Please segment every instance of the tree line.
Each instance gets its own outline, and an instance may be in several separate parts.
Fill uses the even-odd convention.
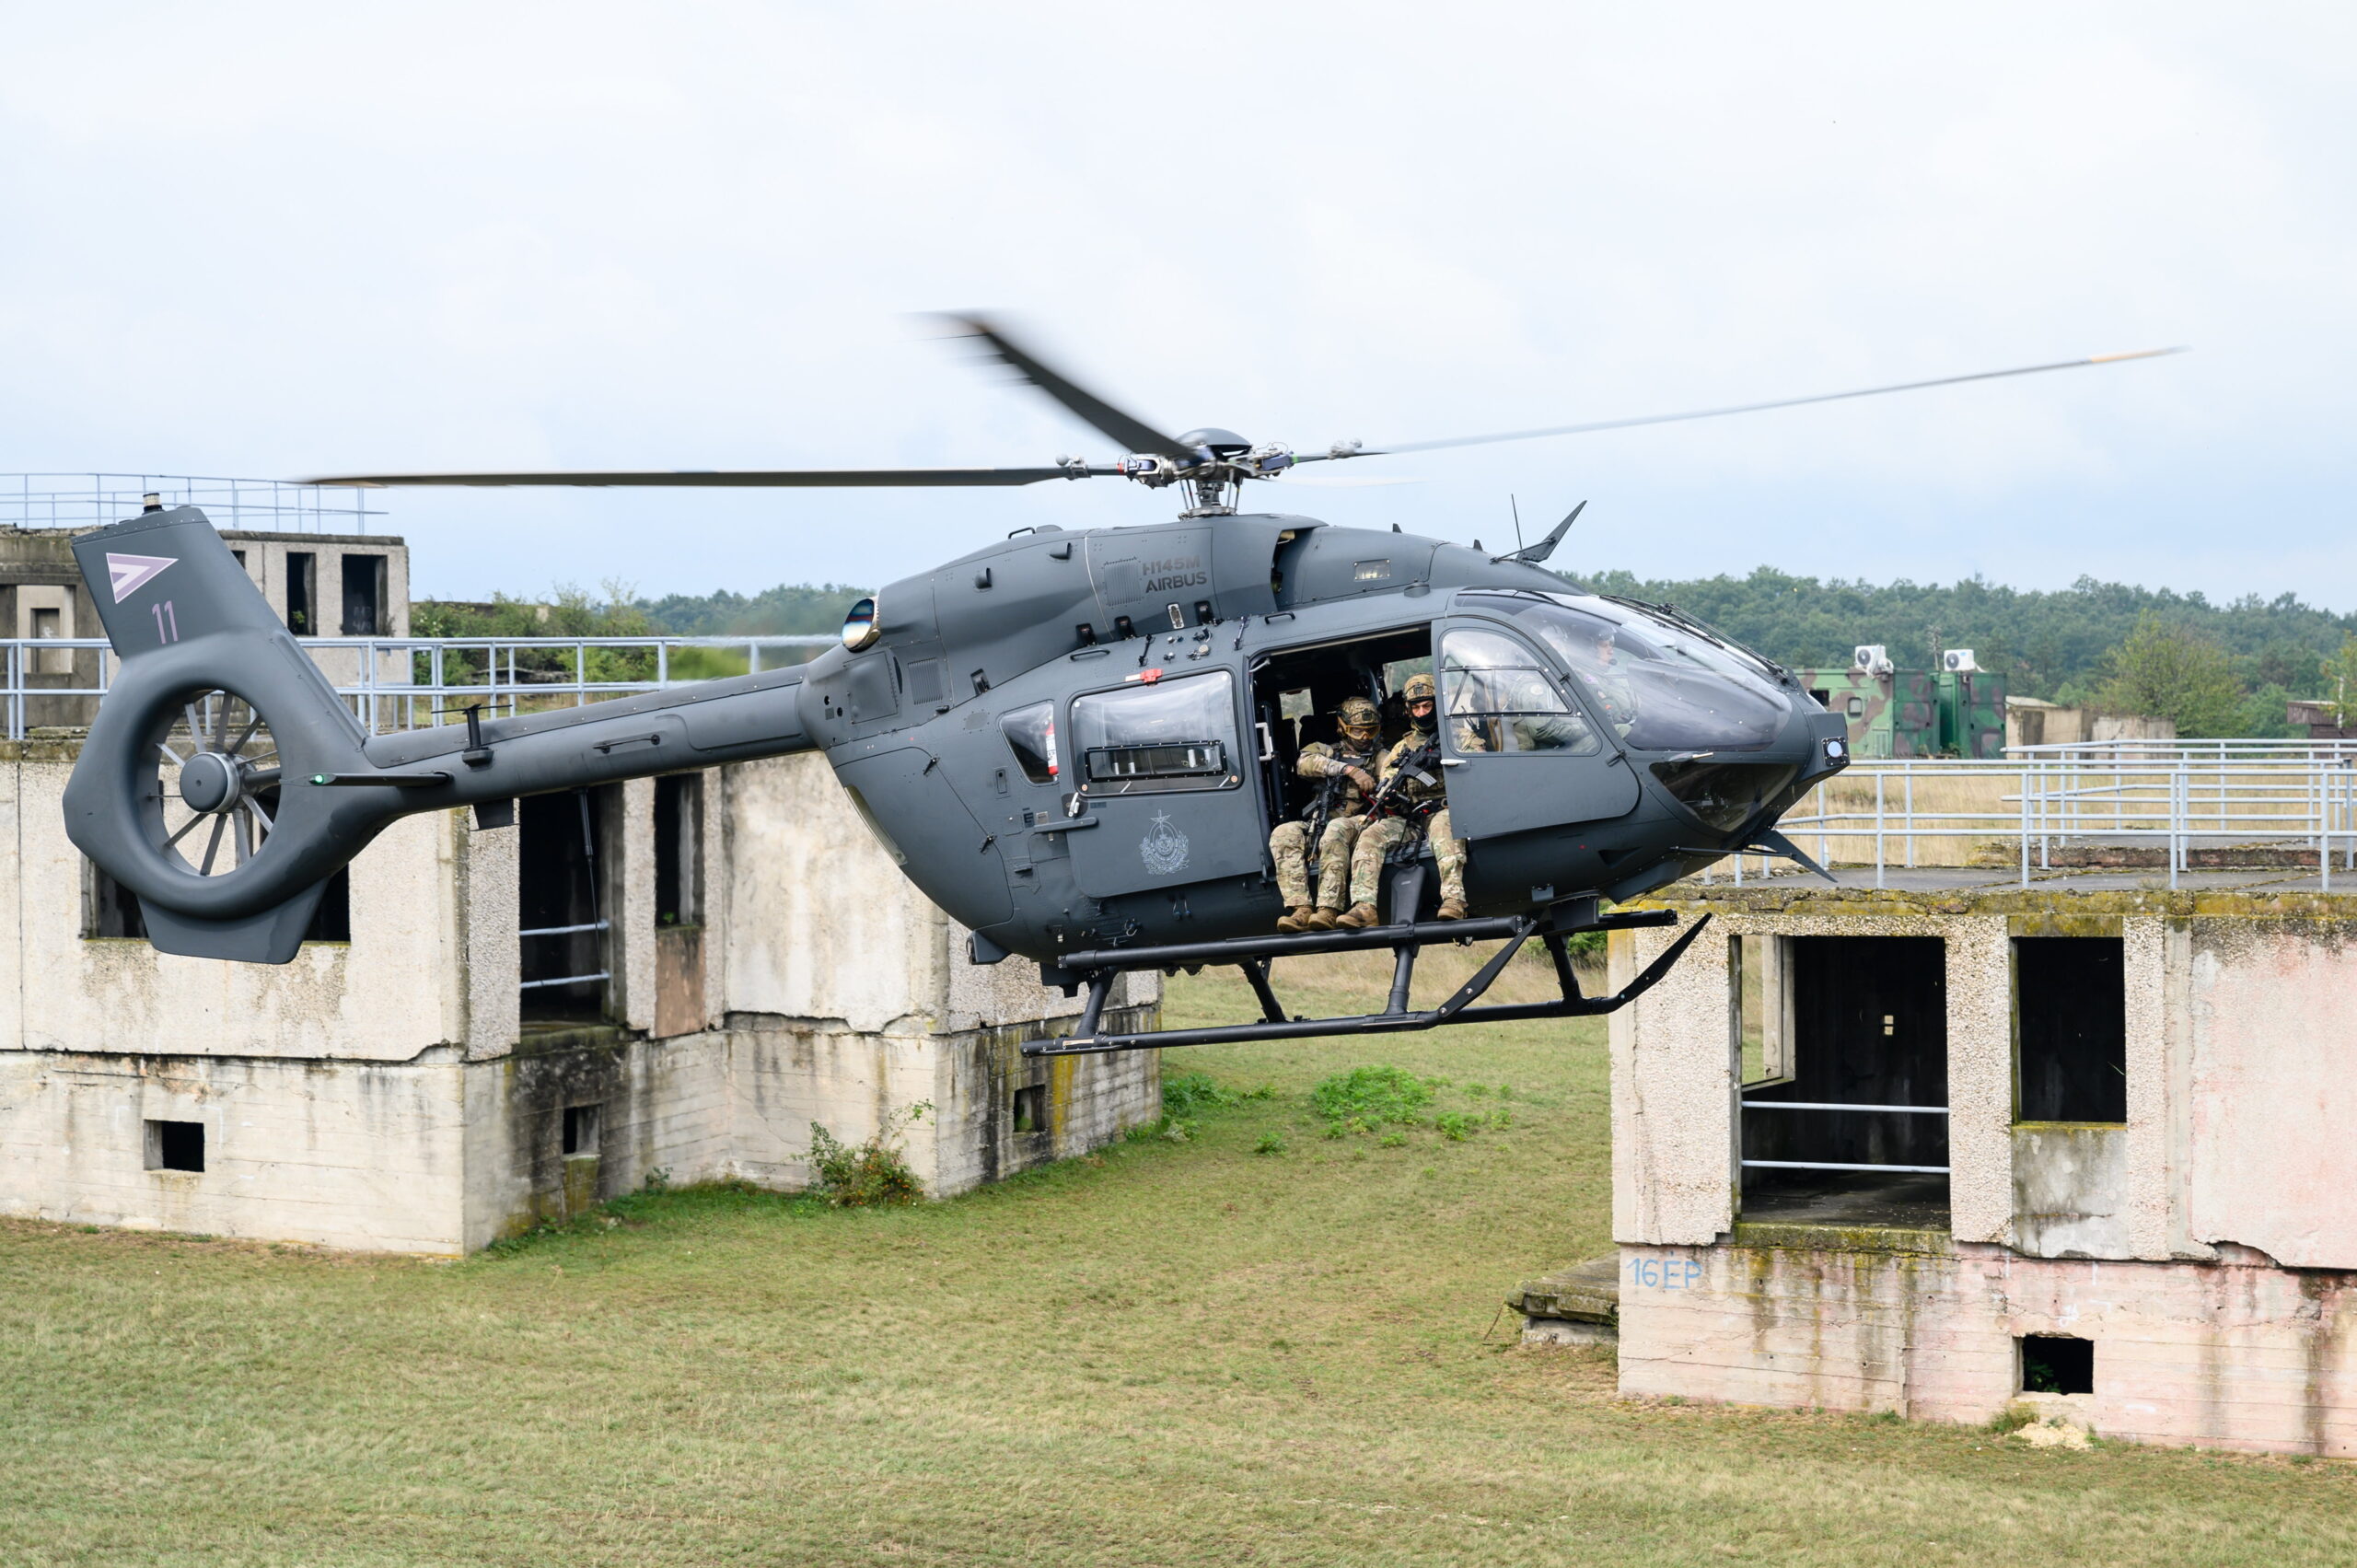
[[[1935,668],[1943,648],[1971,647],[1980,667],[2005,675],[2009,692],[2073,705],[2173,717],[2185,736],[2290,736],[2284,710],[2292,698],[2349,699],[2357,709],[2357,618],[2309,605],[2292,594],[2214,603],[2204,595],[2082,579],[2064,590],[2021,590],[1970,578],[1950,585],[1821,579],[1759,567],[1747,575],[1664,580],[1611,569],[1579,579],[1596,591],[1675,606],[1793,668],[1847,667],[1858,644],[1882,644],[1899,668]],[[484,605],[421,600],[412,608],[413,631],[437,636],[714,635],[830,633],[866,589],[846,585],[781,585],[750,597],[728,591],[647,598],[610,582],[599,594],[561,586],[544,602],[498,597]]]
[[[1676,606],[1793,668],[1847,667],[1856,645],[1880,643],[1901,668],[1936,668],[1943,649],[1971,647],[1980,667],[2004,674],[2009,694],[2174,718],[2185,736],[2289,736],[2285,705],[2293,698],[2334,698],[2356,668],[2350,652],[2357,618],[2309,605],[2292,593],[2214,603],[2205,596],[2081,578],[2069,588],[2050,591],[2014,589],[1974,577],[1950,585],[1819,579],[1761,567],[1744,576],[1656,580],[1609,570],[1583,579],[1596,591]]]

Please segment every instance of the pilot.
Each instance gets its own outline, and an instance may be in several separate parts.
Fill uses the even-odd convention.
[[[1436,751],[1436,686],[1430,673],[1412,676],[1402,690],[1411,728],[1384,756],[1379,784],[1391,786],[1393,776],[1422,751],[1416,776],[1402,778],[1394,786],[1387,805],[1398,812],[1372,822],[1359,834],[1352,864],[1353,907],[1335,923],[1345,928],[1360,929],[1377,924],[1380,919],[1376,902],[1387,852],[1414,831],[1414,820],[1432,807],[1426,828],[1440,874],[1442,897],[1436,918],[1450,921],[1465,918],[1463,875],[1468,845],[1454,836]],[[1413,919],[1413,912],[1394,912],[1402,922]]]
[[[1615,633],[1608,626],[1596,633],[1593,659],[1585,672],[1589,687],[1616,733],[1625,737],[1637,716],[1637,703],[1632,689],[1618,667]]]
[[[1276,922],[1280,933],[1331,928],[1347,902],[1352,851],[1365,822],[1365,803],[1376,788],[1379,761],[1380,712],[1371,701],[1357,696],[1343,701],[1337,714],[1341,740],[1337,747],[1318,741],[1304,748],[1295,764],[1297,775],[1319,783],[1318,791],[1301,819],[1279,825],[1271,835],[1270,845],[1287,912]],[[1315,830],[1325,902],[1313,897],[1307,866],[1307,852]]]

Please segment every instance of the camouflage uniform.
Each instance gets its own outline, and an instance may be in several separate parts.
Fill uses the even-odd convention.
[[[1380,886],[1386,854],[1413,832],[1412,819],[1404,816],[1388,816],[1368,826],[1359,836],[1352,864],[1351,889],[1353,905],[1375,905]],[[1466,842],[1454,837],[1449,811],[1445,805],[1428,819],[1426,829],[1439,871],[1443,901],[1464,903],[1463,872],[1467,853]],[[1409,753],[1431,742],[1435,732],[1431,728],[1413,728],[1387,752],[1382,761],[1382,780],[1387,781]],[[1435,761],[1433,784],[1409,780],[1389,797],[1408,807],[1446,798]],[[1409,704],[1435,693],[1432,676],[1419,675],[1410,679],[1403,691]]]
[[[1317,849],[1326,909],[1336,912],[1345,908],[1353,851],[1365,820],[1366,792],[1345,776],[1337,785]],[[1313,894],[1307,861],[1309,823],[1306,817],[1280,824],[1271,835],[1270,845],[1283,901],[1290,911],[1318,907],[1319,901]],[[1298,776],[1321,783],[1355,767],[1374,778],[1380,765],[1374,742],[1359,747],[1344,733],[1338,746],[1317,742],[1302,749],[1294,768]],[[1381,718],[1374,704],[1360,697],[1344,702],[1339,714],[1344,724],[1378,726]]]

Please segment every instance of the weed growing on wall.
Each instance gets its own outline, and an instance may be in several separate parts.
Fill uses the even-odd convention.
[[[819,1123],[812,1122],[810,1161],[816,1191],[836,1207],[906,1204],[923,1197],[923,1181],[907,1167],[902,1147],[905,1131],[932,1111],[931,1102],[919,1102],[885,1118],[876,1133],[861,1144],[845,1145]]]

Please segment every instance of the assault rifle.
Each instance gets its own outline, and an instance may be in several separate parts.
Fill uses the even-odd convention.
[[[1430,814],[1423,807],[1428,803],[1410,802],[1404,798],[1404,788],[1411,781],[1438,785],[1437,767],[1438,736],[1436,729],[1433,738],[1401,756],[1390,775],[1382,780],[1368,807],[1369,819],[1377,819],[1387,815],[1422,818]]]

